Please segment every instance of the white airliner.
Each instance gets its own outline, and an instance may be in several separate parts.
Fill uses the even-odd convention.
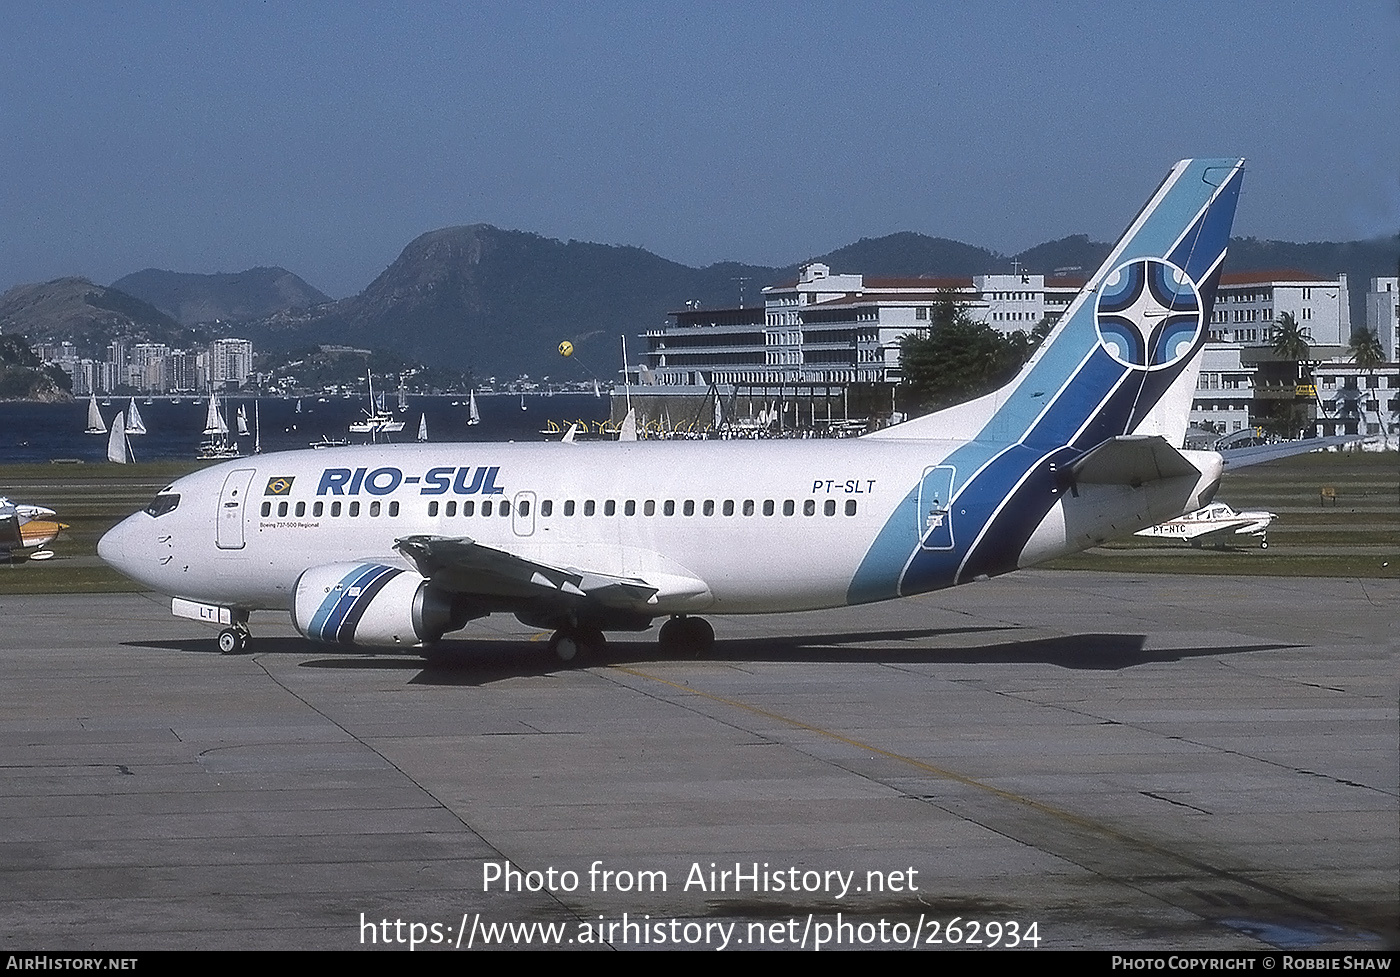
[[[345,645],[422,647],[490,612],[509,612],[527,625],[554,630],[553,649],[563,660],[605,648],[604,631],[647,629],[660,618],[662,651],[703,651],[714,632],[698,614],[786,612],[882,601],[991,577],[1077,551],[1203,507],[1217,490],[1222,462],[1217,453],[1180,450],[1241,181],[1243,160],[1185,160],[1175,165],[1047,339],[1014,380],[988,396],[853,440],[381,445],[274,454],[212,466],[162,489],[147,508],[113,528],[98,544],[101,557],[144,585],[173,596],[173,612],[223,626],[218,643],[225,652],[247,647],[250,610],[284,609],[308,639]]]

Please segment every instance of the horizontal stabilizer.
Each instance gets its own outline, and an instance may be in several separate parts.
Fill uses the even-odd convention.
[[[1137,486],[1153,481],[1178,477],[1200,477],[1200,470],[1161,437],[1127,435],[1108,439],[1082,455],[1067,467],[1073,482]]]

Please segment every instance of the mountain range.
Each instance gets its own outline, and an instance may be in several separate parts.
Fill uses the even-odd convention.
[[[262,268],[226,275],[183,274],[150,269],[123,277],[106,289],[80,279],[16,287],[0,297],[0,332],[22,332],[35,341],[57,338],[56,329],[93,338],[111,329],[167,343],[198,322],[213,333],[251,338],[258,350],[273,352],[323,343],[392,350],[409,360],[503,377],[526,373],[568,379],[611,375],[620,363],[619,336],[626,335],[635,361],[638,335],[665,323],[666,314],[696,300],[708,308],[758,303],[764,286],[795,278],[798,265],[768,266],[723,262],[696,269],[637,248],[551,239],[535,234],[476,224],[429,231],[410,242],[395,261],[359,294],[336,302],[284,268]],[[1040,245],[1012,256],[911,231],[859,241],[815,258],[835,271],[878,276],[966,276],[1019,269],[1044,275],[1069,268],[1091,273],[1111,248],[1080,234]],[[1301,244],[1245,238],[1231,241],[1227,271],[1296,269],[1326,278],[1346,272],[1351,280],[1353,323],[1363,322],[1364,293],[1371,277],[1396,274],[1400,235],[1369,241]],[[565,361],[556,350],[564,338],[574,343],[575,357]]]

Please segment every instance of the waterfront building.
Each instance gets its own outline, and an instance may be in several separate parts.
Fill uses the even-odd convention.
[[[253,349],[251,341],[244,339],[230,339],[217,339],[209,346],[209,383],[220,386],[241,386],[252,371]]]
[[[900,340],[928,325],[934,305],[952,298],[975,319],[1006,333],[1033,330],[1043,318],[1058,319],[1083,282],[1020,274],[967,277],[868,277],[858,274],[833,274],[827,265],[816,262],[804,266],[796,280],[763,288],[763,307],[708,309],[693,306],[671,314],[668,323],[644,334],[645,365],[651,377],[662,385],[703,386],[709,383],[757,385],[806,384],[892,384],[900,381]]]

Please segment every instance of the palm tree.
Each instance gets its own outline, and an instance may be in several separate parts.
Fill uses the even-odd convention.
[[[1349,359],[1364,371],[1368,378],[1373,377],[1376,368],[1385,363],[1385,354],[1376,332],[1372,330],[1359,330],[1352,333],[1349,344]],[[1375,412],[1382,432],[1388,434],[1385,423],[1379,410]],[[1369,392],[1374,381],[1368,380],[1367,386]],[[1380,391],[1376,391],[1378,399]],[[1364,418],[1364,410],[1361,416]]]
[[[1290,312],[1282,312],[1275,321],[1271,331],[1270,340],[1274,352],[1284,359],[1300,363],[1308,361],[1310,354],[1310,346],[1306,333],[1298,324],[1294,315]]]
[[[1349,344],[1349,359],[1369,374],[1385,363],[1385,355],[1378,336],[1374,330],[1353,331]]]
[[[1306,404],[1298,403],[1296,391],[1300,383],[1311,385],[1310,366],[1311,350],[1307,334],[1291,312],[1282,312],[1274,322],[1270,335],[1270,343],[1273,351],[1280,361],[1276,370],[1262,371],[1260,378],[1266,385],[1291,386],[1295,392],[1276,403],[1278,409],[1271,409],[1268,426],[1285,437],[1294,438],[1308,423]],[[1284,364],[1289,364],[1288,375],[1278,375]]]

